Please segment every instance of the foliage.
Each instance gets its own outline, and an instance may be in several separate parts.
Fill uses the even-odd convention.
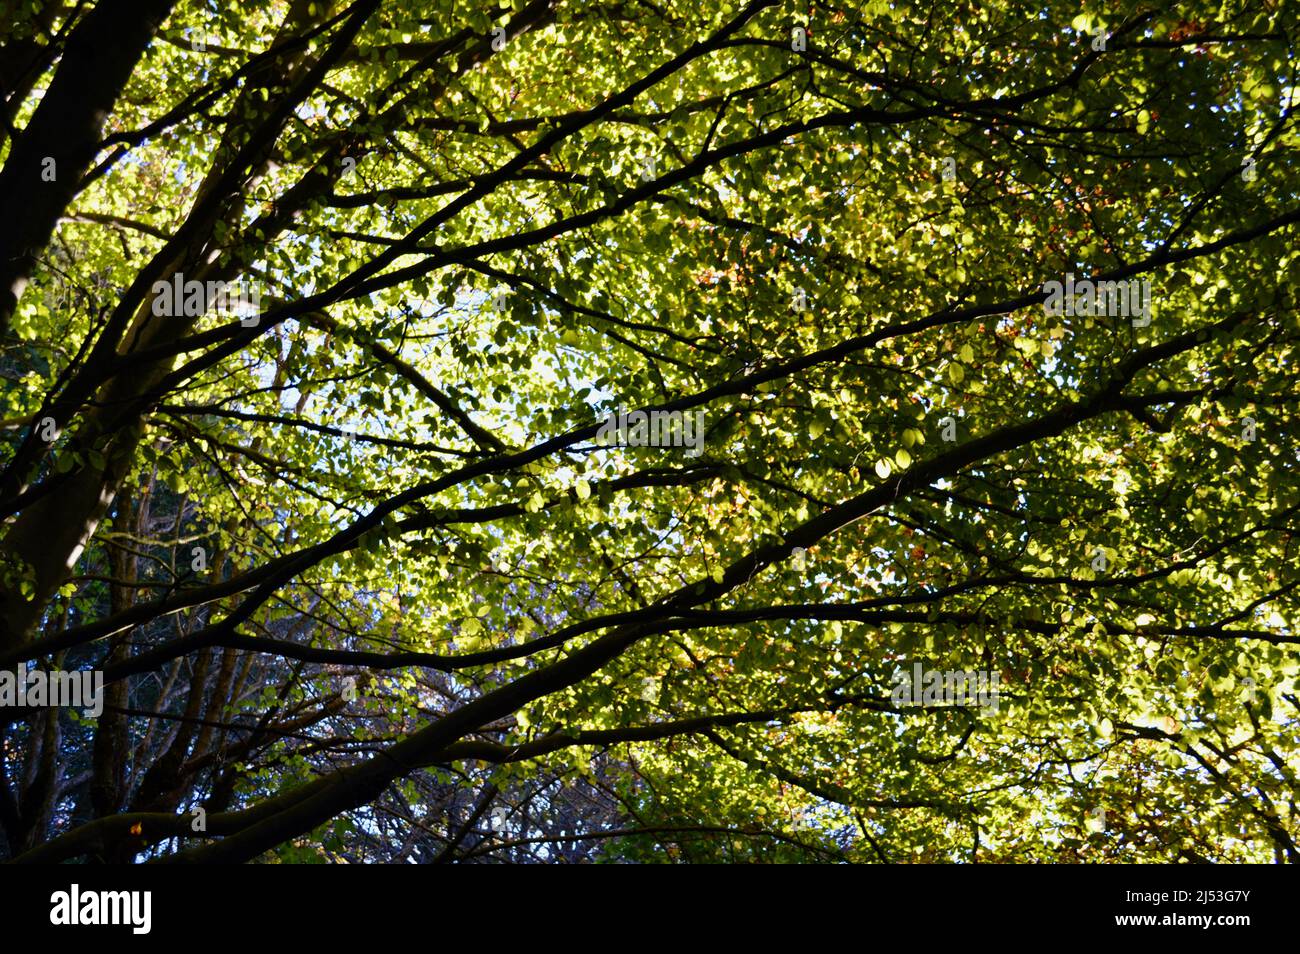
[[[0,281],[0,425],[0,670],[26,662],[106,673],[102,714],[3,709],[0,815],[9,855],[31,860],[1068,861],[1296,861],[1297,681],[1297,175],[1294,29],[1277,3],[998,3],[830,5],[428,0],[27,3],[4,14]],[[999,706],[904,707],[890,696],[892,674],[914,665],[998,674]],[[1066,276],[1149,281],[1151,319],[1046,313],[1044,284]],[[597,442],[607,415],[640,407],[704,414],[703,450]],[[157,314],[155,283],[176,276],[258,289],[261,313]]]

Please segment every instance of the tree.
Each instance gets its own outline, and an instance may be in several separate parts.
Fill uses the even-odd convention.
[[[0,668],[102,672],[102,711],[10,705],[0,710],[0,815],[8,856],[24,861],[476,860],[1297,860],[1296,298],[1296,49],[1280,5],[1190,5],[958,4],[949,21],[923,3],[822,6],[513,0],[495,7],[441,0],[286,0],[257,8],[168,0],[26,3],[4,12],[1,227]]]

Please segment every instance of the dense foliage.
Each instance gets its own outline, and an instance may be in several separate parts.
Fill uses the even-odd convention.
[[[617,0],[212,2],[20,0],[3,13],[0,203],[0,666],[103,671],[102,709],[0,708],[0,849],[23,860],[780,861],[1296,861],[1300,757],[1296,278],[1300,273],[1295,23],[1282,0],[1118,4],[862,1],[858,5]],[[997,675],[994,706],[902,704],[892,680],[915,666]],[[1045,306],[1046,284],[1071,276],[1149,290],[1146,317]],[[607,440],[596,433],[612,413],[674,410],[703,423],[702,441]],[[190,281],[239,283],[243,306],[187,308],[165,290]]]

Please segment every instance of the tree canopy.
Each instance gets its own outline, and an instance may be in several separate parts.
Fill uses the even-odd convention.
[[[278,0],[256,4],[162,0],[19,1],[0,13],[0,503],[0,670],[102,672],[101,708],[0,707],[0,849],[18,861],[1297,861],[1300,754],[1296,280],[1300,275],[1295,26],[1283,2],[993,2],[816,4],[615,0]],[[912,671],[983,674],[994,704],[935,704],[894,691]]]

